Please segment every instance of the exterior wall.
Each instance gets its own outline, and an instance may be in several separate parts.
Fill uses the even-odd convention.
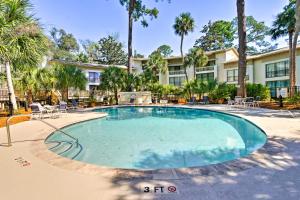
[[[248,83],[257,83],[265,85],[267,81],[289,80],[289,76],[269,78],[266,78],[266,65],[270,63],[274,63],[287,60],[289,59],[289,54],[288,50],[283,49],[269,53],[250,57],[247,63],[247,74],[249,77]],[[216,63],[214,67],[208,71],[197,71],[196,74],[210,73],[214,71],[214,77],[220,82],[227,82],[227,71],[233,69],[238,69],[238,62],[237,64],[238,57],[237,52],[232,49],[227,50],[223,51],[210,52],[208,56],[210,60],[215,59]],[[297,50],[296,64],[296,85],[300,87],[300,47]],[[168,71],[166,74],[160,74],[160,84],[169,84],[169,77],[184,76],[184,74],[170,75]],[[168,60],[169,66],[180,65],[182,59],[178,58],[172,58]],[[194,79],[194,73],[193,66],[187,69],[189,80]],[[135,62],[136,66],[138,66],[138,69],[142,69],[139,63]],[[237,81],[229,83],[233,84],[237,84]],[[138,70],[136,71],[142,72],[142,70]]]
[[[133,63],[133,68],[136,70],[134,71],[138,74],[141,74],[143,72],[142,61],[140,60],[135,60]]]
[[[226,60],[226,53],[224,54],[217,54],[216,57],[217,75],[216,74],[218,82],[224,82],[226,81],[224,75],[225,71],[224,73],[224,63]]]
[[[299,54],[296,58],[296,85],[299,86],[300,86],[300,58]]]

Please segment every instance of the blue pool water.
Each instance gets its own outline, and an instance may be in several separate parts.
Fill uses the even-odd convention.
[[[76,147],[72,139],[58,132],[56,132],[46,139],[46,143],[49,149],[62,156],[88,163],[117,168],[136,169],[149,169],[172,168],[189,167],[200,166],[219,163],[241,157],[246,156],[255,150],[263,146],[266,141],[266,137],[262,130],[253,124],[242,118],[237,117],[218,112],[202,110],[182,108],[162,107],[122,107],[118,108],[109,108],[96,110],[96,111],[109,113],[106,118],[98,119],[75,124],[61,129],[79,140],[79,147]]]

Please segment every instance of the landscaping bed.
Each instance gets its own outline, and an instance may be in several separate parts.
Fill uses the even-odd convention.
[[[14,124],[20,123],[26,121],[30,120],[30,117],[28,116],[21,116],[13,118],[10,122],[11,125]],[[6,121],[8,118],[8,112],[0,112],[0,128],[5,127],[6,125]],[[20,109],[17,113],[18,114],[29,114],[32,112],[30,111],[25,111],[24,109]]]
[[[264,103],[260,103],[260,107],[263,108],[278,110],[298,110],[300,109],[300,105],[299,103],[297,104],[293,104],[286,102],[283,103],[283,107],[281,107],[279,106],[279,102],[262,102]]]

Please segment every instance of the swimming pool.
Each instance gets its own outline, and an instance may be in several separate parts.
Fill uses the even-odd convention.
[[[75,147],[73,140],[60,132],[55,132],[48,137],[45,142],[50,150],[62,156],[72,159],[84,162],[108,167],[130,169],[151,169],[174,168],[202,166],[224,162],[246,156],[264,145],[266,141],[266,136],[262,130],[250,122],[242,118],[218,112],[198,109],[167,107],[119,107],[115,108],[110,108],[98,109],[94,111],[108,113],[107,117],[99,119],[82,122],[61,129],[79,140],[79,146]]]

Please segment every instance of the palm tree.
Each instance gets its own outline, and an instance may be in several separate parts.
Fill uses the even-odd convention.
[[[114,95],[115,101],[117,105],[118,103],[118,92],[125,88],[126,86],[126,80],[125,72],[121,69],[117,67],[110,67],[106,69],[105,69],[101,76],[101,81],[100,88],[103,90],[105,90],[113,93]]]
[[[55,83],[55,88],[59,89],[61,90],[63,95],[63,99],[67,101],[68,99],[68,94],[69,88],[84,90],[87,82],[87,79],[84,73],[79,69],[74,66],[66,65],[61,65],[57,64],[55,65],[54,66],[54,76],[56,80]]]
[[[19,90],[24,93],[26,98],[26,102],[25,109],[27,109],[27,105],[31,104],[34,100],[37,92],[44,91],[46,95],[49,91],[50,93],[54,87],[54,82],[55,82],[53,74],[51,69],[47,68],[43,68],[35,67],[24,66],[16,71],[14,75],[16,77],[14,80],[14,84],[18,90]]]
[[[290,0],[290,2],[288,5],[284,7],[282,12],[277,15],[275,20],[270,31],[273,40],[275,40],[281,37],[288,35],[289,41],[289,53],[290,83],[290,87],[294,88],[295,84],[295,57],[296,47],[294,52],[293,47],[293,36],[295,32],[295,26],[296,22],[295,13],[295,4],[296,0]],[[292,97],[293,90],[292,88],[290,94]],[[294,44],[297,45],[297,39]]]
[[[247,46],[246,39],[246,27],[245,8],[245,0],[237,0],[236,4],[237,4],[238,25],[239,47],[238,50],[239,54],[238,71],[238,82],[239,86],[238,89],[238,96],[245,97],[246,95],[245,79],[246,75],[246,67],[247,63],[246,58],[246,50]]]
[[[163,57],[162,53],[158,50],[156,50],[150,55],[148,60],[146,64],[146,68],[151,69],[154,73],[155,74],[162,73],[166,73],[166,72],[168,68],[168,61]]]
[[[182,60],[182,65],[184,62],[183,45],[184,36],[188,35],[189,32],[193,32],[193,31],[195,27],[195,22],[190,13],[181,13],[180,16],[176,17],[175,22],[174,26],[173,24],[174,31],[175,29],[175,34],[180,36],[181,38],[180,49]],[[186,79],[187,83],[188,81],[188,77],[187,73],[186,68],[184,68]]]
[[[17,108],[16,100],[12,78],[12,74],[11,70],[19,67],[25,65],[37,66],[40,62],[43,56],[47,53],[48,41],[47,37],[43,34],[37,20],[32,16],[29,12],[32,7],[28,0],[2,0],[0,3],[0,65],[5,65],[6,73],[6,77],[9,94],[11,95],[11,102],[15,111]]]
[[[191,49],[190,49],[188,54],[186,56],[184,60],[184,64],[185,68],[188,67],[192,67],[193,65],[194,73],[194,79],[196,79],[196,68],[202,67],[206,65],[208,61],[208,58],[205,53],[201,48],[195,47]]]
[[[208,92],[208,82],[205,82],[201,80],[195,79],[192,83],[192,88],[194,93],[198,94],[198,95],[200,99],[203,95],[204,94]]]

